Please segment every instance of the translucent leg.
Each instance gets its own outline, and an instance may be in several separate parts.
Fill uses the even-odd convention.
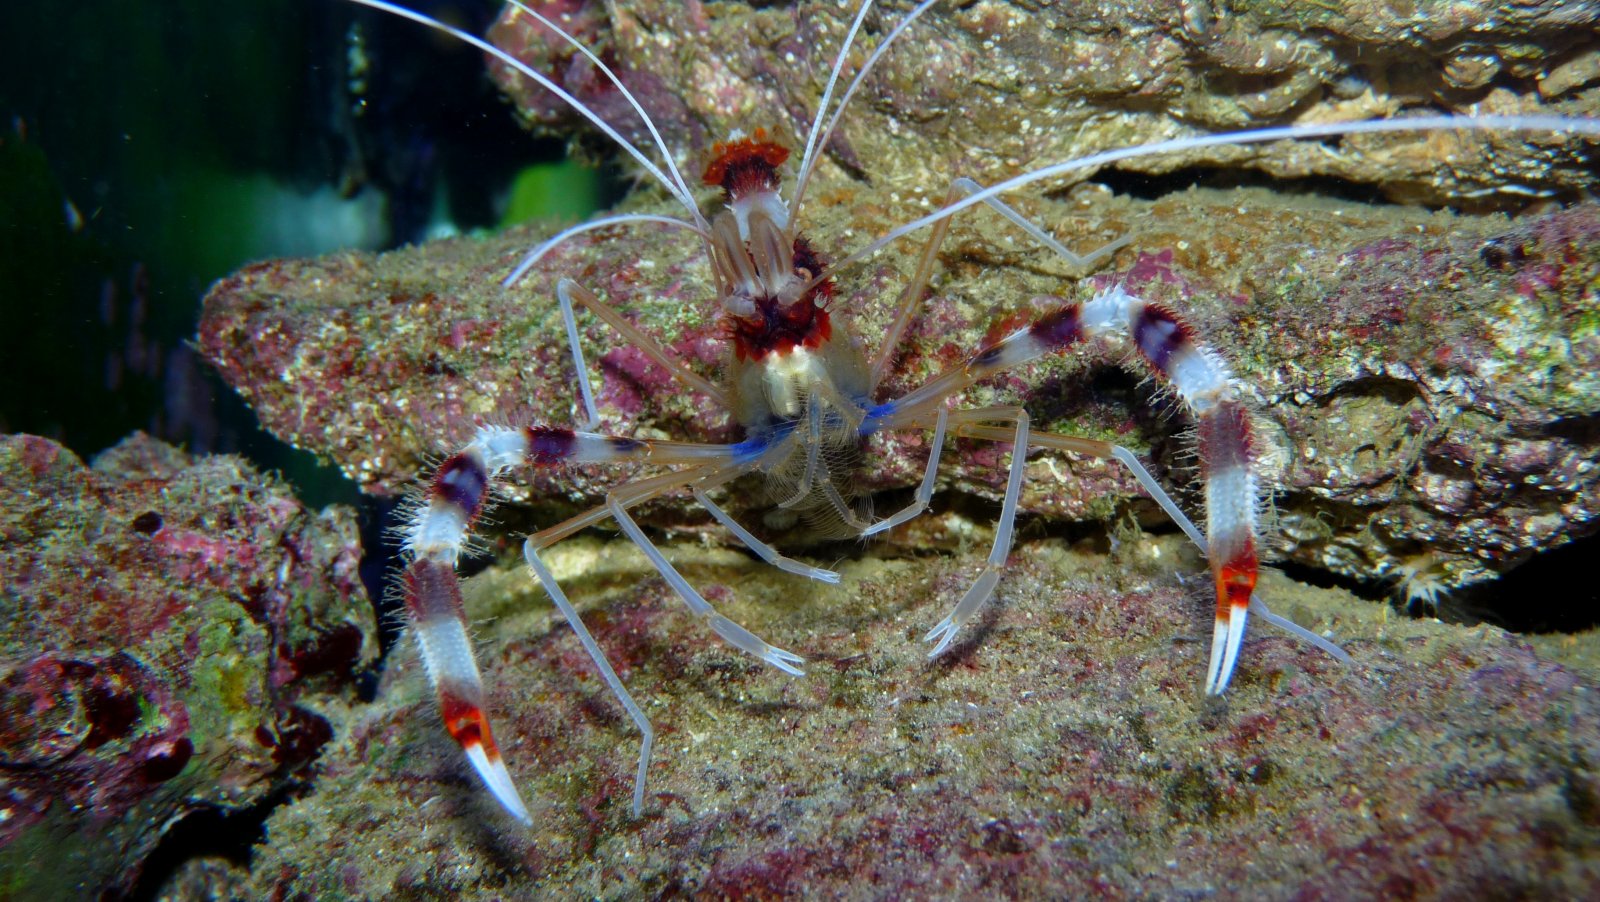
[[[533,542],[529,540],[524,545],[524,556],[531,570],[569,624],[601,674],[604,680],[642,734],[642,742],[637,766],[632,805],[632,816],[639,817],[642,811],[648,768],[653,748],[654,731],[647,717],[627,690],[548,568],[540,558]]]
[[[585,416],[579,427],[583,432],[598,428],[599,418],[584,354],[581,344],[571,295],[576,283],[563,278],[557,285],[557,294],[570,352],[574,362],[576,379]]]
[[[998,584],[1002,569],[1011,548],[1029,437],[1029,419],[1025,410],[1016,411],[1016,423],[1007,485],[992,550],[980,575],[949,615],[924,636],[924,641],[938,641],[928,656],[936,657],[947,648],[960,628],[993,593]]]
[[[1097,262],[1132,241],[1132,236],[1126,235],[1116,239],[1085,255],[1080,256],[1067,248],[1042,229],[1013,208],[997,198],[987,197],[984,202],[1021,228],[1037,241],[1060,256],[1075,268],[1085,268]],[[971,178],[961,177],[954,180],[952,184],[962,194],[970,195],[983,191],[983,186]]]
[[[896,312],[885,332],[884,339],[870,362],[870,385],[877,386],[885,374],[896,353],[904,333],[919,307],[938,252],[948,232],[951,217],[946,217],[935,222],[916,269],[898,299]],[[1082,257],[1073,252],[1010,206],[997,198],[985,196],[983,202],[1020,227],[1038,242],[1059,255],[1074,267],[1088,267],[1131,241],[1131,236],[1123,236]],[[953,180],[947,196],[946,205],[983,190],[980,184],[966,176]]]
[[[577,342],[578,337],[573,304],[581,304],[619,333],[634,347],[643,353],[682,384],[708,397],[725,409],[731,408],[731,400],[725,392],[703,377],[690,370],[680,362],[657,341],[644,333],[615,310],[573,280],[564,278],[558,283],[557,294],[562,306],[563,319],[575,361],[580,365],[579,374],[580,388],[584,396],[587,416],[595,417],[593,401],[587,390],[587,370],[582,368],[583,356]]]
[[[803,675],[803,671],[794,665],[804,662],[802,657],[771,645],[715,611],[711,604],[673,567],[628,514],[620,500],[613,496],[608,501],[608,509],[625,534],[641,549],[654,567],[697,616],[702,617],[719,636],[740,649],[792,675]]]
[[[696,499],[720,523],[753,552],[765,562],[781,570],[830,584],[839,584],[840,576],[836,572],[804,564],[782,555],[770,546],[757,538],[714,503],[710,499],[700,487],[694,487],[693,492]]]
[[[809,497],[814,486],[819,464],[821,444],[822,407],[813,396],[808,396],[806,401],[807,419],[808,423],[806,449],[806,466],[801,480],[790,497],[778,503],[779,508],[789,508],[801,503]]]
[[[1317,648],[1347,666],[1354,664],[1352,657],[1335,643],[1271,611],[1259,596],[1253,596],[1249,610],[1266,622]]]
[[[938,465],[948,426],[948,411],[941,407],[938,412],[932,442],[922,481],[915,494],[912,503],[888,517],[863,529],[862,536],[866,537],[891,529],[916,517],[926,510],[933,494]]]
[[[1121,464],[1132,474],[1153,500],[1196,545],[1203,555],[1207,553],[1208,547],[1205,537],[1142,463],[1134,453],[1123,447],[1096,440],[1061,435],[1033,433],[1029,437],[1032,446],[1114,460]],[[996,427],[963,424],[956,431],[962,435],[1000,441],[1008,440],[1010,432]],[[963,420],[982,419],[995,419],[985,410],[962,411],[955,416]]]

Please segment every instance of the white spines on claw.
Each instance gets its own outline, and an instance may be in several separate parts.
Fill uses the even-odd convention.
[[[446,729],[458,743],[488,789],[509,813],[526,825],[532,820],[503,762],[484,711],[484,688],[471,646],[455,565],[473,522],[483,511],[493,478],[527,456],[540,431],[488,426],[480,428],[472,442],[440,465],[406,534],[405,551],[410,559],[403,580],[406,607],[426,671],[438,694],[440,711]]]
[[[1206,694],[1220,694],[1227,688],[1239,654],[1258,573],[1257,553],[1259,490],[1256,468],[1259,454],[1251,416],[1235,390],[1233,378],[1219,357],[1199,343],[1193,326],[1163,305],[1147,302],[1114,285],[1082,306],[1081,324],[1087,336],[1129,345],[1137,359],[1180,400],[1196,424],[1201,472],[1204,478],[1207,515],[1205,547],[1212,569],[1216,601],[1216,620],[1205,688]]]

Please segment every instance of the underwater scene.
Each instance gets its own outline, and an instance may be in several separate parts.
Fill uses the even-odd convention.
[[[0,371],[0,900],[439,899],[1581,899],[1600,890],[1600,392],[1600,4],[1586,2],[1015,0],[176,0],[8,5],[0,24]]]

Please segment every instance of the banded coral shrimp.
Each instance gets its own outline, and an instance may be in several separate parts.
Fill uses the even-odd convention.
[[[779,500],[826,507],[864,534],[916,515],[932,493],[939,454],[933,452],[912,506],[877,524],[860,520],[829,462],[828,446],[842,436],[898,428],[931,432],[936,450],[947,433],[1117,458],[1137,468],[1141,482],[1202,548],[1208,543],[1131,455],[1100,442],[1034,435],[1021,408],[947,412],[941,400],[991,374],[1109,331],[1132,340],[1146,364],[1200,414],[1202,458],[1208,460],[1209,511],[1225,511],[1207,530],[1214,543],[1230,535],[1231,552],[1213,556],[1219,613],[1206,684],[1210,693],[1224,690],[1235,666],[1247,610],[1253,610],[1255,545],[1252,426],[1222,366],[1197,342],[1193,328],[1171,311],[1112,288],[1083,305],[1061,304],[919,389],[892,401],[868,401],[877,373],[887,366],[894,341],[877,358],[840,365],[853,381],[845,387],[809,368],[784,371],[747,370],[751,379],[782,388],[747,413],[761,434],[731,446],[681,446],[543,426],[526,433],[492,426],[440,468],[413,536],[412,610],[422,624],[438,627],[429,656],[451,729],[504,805],[526,817],[488,735],[451,567],[466,528],[482,508],[490,480],[514,461],[531,458],[534,463],[602,462],[630,457],[686,466],[675,474],[638,483],[600,509],[532,537],[527,561],[560,606],[559,586],[539,562],[539,546],[608,516],[614,517],[673,587],[725,639],[781,669],[793,669],[797,656],[768,645],[719,615],[676,571],[627,513],[627,507],[670,488],[687,486],[715,518],[751,547],[791,571],[827,581],[830,573],[785,559],[737,527],[704,492],[750,469],[786,470],[795,490]],[[1589,130],[1569,119],[1503,118],[1439,119],[1280,129],[1171,142],[1059,164],[986,189],[959,183],[967,198],[911,223],[804,280],[790,274],[796,254],[782,231],[789,221],[769,208],[772,146],[758,141],[735,145],[740,163],[766,162],[755,186],[729,192],[735,202],[748,197],[755,210],[723,221],[721,233],[704,220],[690,198],[680,197],[708,241],[721,284],[750,287],[743,300],[791,295],[804,306],[844,266],[913,230],[947,221],[950,215],[995,195],[1076,167],[1193,147],[1365,131],[1530,128]],[[994,549],[979,578],[950,615],[927,635],[939,653],[998,583],[1016,514],[1024,454],[1010,463]],[[641,805],[651,732],[569,605],[563,611],[647,738],[635,784],[635,810]],[[679,365],[619,317],[607,320],[682,382],[715,398],[727,394]],[[783,350],[845,352],[828,341],[823,318],[813,314]],[[768,331],[745,335],[751,359],[784,361]],[[575,283],[563,283],[562,307],[583,306],[605,318],[605,307]],[[927,272],[918,272],[906,294],[899,323],[910,318]],[[690,194],[682,178],[670,179],[638,156],[672,194]],[[723,292],[731,316],[749,316],[739,294]],[[813,146],[801,164],[801,186],[815,161]],[[592,398],[584,398],[587,428],[598,418]],[[763,238],[758,253],[746,242]],[[579,372],[586,371],[574,340]],[[929,242],[928,261],[939,245]]]

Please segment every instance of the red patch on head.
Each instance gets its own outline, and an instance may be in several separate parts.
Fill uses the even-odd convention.
[[[772,353],[786,354],[798,347],[816,349],[831,338],[831,319],[827,310],[805,301],[801,301],[784,308],[773,302],[759,302],[757,313],[751,317],[727,317],[728,338],[733,342],[736,358],[740,360],[758,360]]]
[[[727,316],[724,321],[725,336],[732,342],[738,360],[758,360],[771,353],[786,353],[800,346],[815,350],[831,338],[831,319],[827,308],[836,290],[831,279],[824,278],[793,303],[785,306],[773,298],[752,298],[756,310],[749,316]],[[793,246],[795,277],[808,280],[826,268],[826,262],[803,237],[796,237]]]
[[[775,189],[778,183],[777,167],[785,162],[789,154],[788,149],[776,143],[768,141],[766,131],[758,127],[750,137],[728,142],[719,142],[713,145],[714,158],[703,174],[704,184],[723,188],[731,198],[743,196],[753,191]]]

